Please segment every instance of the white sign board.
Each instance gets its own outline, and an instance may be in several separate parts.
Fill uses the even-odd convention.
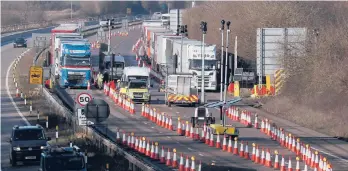
[[[80,125],[87,125],[87,119],[84,113],[84,109],[80,109],[82,108],[78,109],[77,108],[78,123]]]
[[[92,100],[92,96],[90,94],[86,93],[81,93],[77,95],[77,97],[76,101],[79,105],[83,106],[87,105],[88,102]]]

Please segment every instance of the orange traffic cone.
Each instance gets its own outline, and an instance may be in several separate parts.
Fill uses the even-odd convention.
[[[314,163],[314,168],[319,169],[319,160],[318,151],[315,151],[315,163],[314,161],[315,165]]]
[[[146,139],[144,136],[143,139],[142,144],[143,142],[141,152],[146,155]]]
[[[165,157],[164,152],[164,148],[162,145],[161,155],[160,159],[160,163],[165,163]]]
[[[259,149],[257,144],[256,149],[256,150],[255,154],[256,152],[255,157],[255,161],[254,161],[256,164],[261,162],[260,154]]]
[[[227,152],[228,151],[230,153],[234,152],[233,151],[232,143],[232,139],[230,135],[229,139]]]
[[[214,135],[212,132],[210,136],[209,146],[212,147],[214,146]]]
[[[205,142],[205,136],[206,132],[203,128],[202,130],[201,137],[200,138],[201,142]]]
[[[173,131],[172,117],[170,117],[168,129],[171,131]]]
[[[131,147],[131,139],[130,134],[128,134],[127,139],[127,146],[130,147]]]
[[[124,131],[123,133],[123,135],[122,142],[123,140],[123,145],[127,145],[126,135]]]
[[[151,146],[150,157],[151,159],[155,159],[155,152],[154,143],[152,142]]]
[[[244,150],[243,141],[241,141],[240,147],[239,156],[243,158],[244,156]]]
[[[216,147],[217,148],[221,148],[221,146],[219,134],[217,134]]]
[[[195,158],[193,157],[190,159],[192,160],[191,169],[190,171],[196,171],[195,166]]]
[[[186,156],[185,169],[185,171],[190,171],[190,168],[188,156]]]
[[[119,143],[121,140],[119,131],[117,131],[116,136],[116,141]]]
[[[316,167],[315,166],[315,155],[312,151],[312,155],[311,160],[312,158],[310,166],[312,168]]]
[[[248,142],[246,142],[244,154],[244,158],[248,160],[250,160],[249,152],[248,147]]]
[[[135,148],[135,144],[134,133],[132,131],[131,136],[131,148],[135,149],[133,148]]]
[[[285,160],[283,155],[282,157],[280,169],[280,171],[286,171]]]
[[[265,164],[265,153],[264,148],[262,148],[261,155],[261,159],[260,164],[263,165]]]
[[[186,122],[185,135],[186,137],[190,137],[190,130],[189,125],[187,120]]]
[[[226,136],[225,135],[223,138],[222,150],[224,151],[227,151]]]
[[[237,139],[236,137],[234,142],[236,143],[234,143],[233,152],[234,155],[238,155],[238,146],[237,142],[238,144]]]
[[[90,90],[90,82],[88,80],[87,85],[87,90]]]
[[[255,145],[257,144],[253,143],[252,144],[252,148],[253,146],[252,151],[252,155],[251,160],[254,161],[255,161],[256,156],[256,152]]]
[[[179,170],[180,171],[185,171],[184,161],[182,152],[180,156]]]
[[[291,157],[289,157],[288,167],[288,171],[292,171]]]
[[[206,145],[209,145],[210,142],[209,133],[210,132],[206,131],[205,142]]]
[[[176,153],[176,149],[173,149],[173,157],[172,166],[173,168],[177,168],[178,166]]]
[[[200,128],[196,128],[196,132],[194,136],[194,140],[200,140],[199,129]]]
[[[194,139],[194,135],[193,126],[191,124],[190,131],[190,138],[193,139]]]
[[[296,157],[296,171],[301,171],[299,161],[299,157]]]
[[[201,160],[198,167],[198,171],[201,171],[202,169],[202,164]]]
[[[134,150],[138,151],[139,147],[139,142],[138,137],[135,137],[135,143],[134,147],[135,145]]]
[[[280,162],[279,164],[278,152],[276,149],[274,153],[275,153],[275,155],[274,167],[273,168],[275,169],[279,169],[280,168],[280,164],[279,166]]]
[[[178,121],[177,132],[178,135],[182,135],[181,123],[180,122],[180,117],[178,117]]]
[[[172,164],[171,158],[170,149],[168,148],[167,156],[166,160],[166,164],[167,166],[171,166]]]
[[[155,145],[155,155],[154,159],[157,160],[159,159],[159,155],[158,142],[156,142]]]
[[[149,157],[151,156],[150,149],[150,145],[149,140],[147,140],[146,153],[145,155]]]
[[[268,148],[266,154],[265,166],[268,167],[272,167],[272,165],[270,151]]]
[[[140,136],[138,143],[138,147],[137,151],[141,153],[142,153],[142,140]]]

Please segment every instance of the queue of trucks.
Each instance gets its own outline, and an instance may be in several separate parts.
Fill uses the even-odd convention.
[[[218,88],[218,77],[219,63],[216,54],[216,45],[211,45],[198,40],[190,39],[183,35],[179,35],[176,31],[171,28],[172,26],[171,22],[180,23],[180,11],[176,10],[171,10],[169,14],[162,14],[166,16],[169,15],[170,20],[169,23],[159,19],[157,20],[152,20],[144,21],[142,27],[142,39],[144,43],[143,47],[145,51],[145,55],[141,58],[155,71],[159,73],[167,79],[163,79],[162,89],[168,94],[166,97],[166,102],[169,106],[174,103],[193,105],[199,103],[198,90],[201,90],[202,82],[204,82],[204,90],[216,91]],[[186,80],[184,81],[176,82],[175,87],[169,82],[167,78],[171,79],[173,74],[177,80]],[[202,76],[202,60],[203,54],[205,62],[204,69],[204,73]],[[188,85],[186,81],[189,77],[191,81]],[[189,85],[190,89],[184,88]],[[204,53],[203,50],[203,44],[204,46]]]

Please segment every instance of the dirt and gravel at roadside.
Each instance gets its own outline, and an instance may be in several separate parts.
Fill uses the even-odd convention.
[[[103,154],[103,152],[94,145],[84,138],[83,134],[79,133],[74,133],[72,125],[68,125],[64,118],[56,114],[57,112],[52,106],[45,98],[39,85],[30,85],[28,79],[29,73],[29,69],[35,56],[35,51],[31,48],[21,59],[17,65],[16,69],[13,71],[18,82],[18,86],[22,93],[28,96],[27,97],[28,105],[24,105],[23,99],[15,98],[15,100],[17,105],[28,121],[32,125],[39,124],[45,128],[47,136],[52,138],[49,145],[68,146],[70,142],[79,147],[85,152],[87,149],[89,167],[88,170],[97,171],[103,170],[108,162],[109,165],[109,169],[114,170],[124,171],[128,170],[128,161],[123,157],[119,155],[115,154],[111,156]],[[43,52],[42,54],[38,59],[38,64],[42,64],[45,56]],[[32,113],[29,113],[29,107],[30,101],[32,101],[33,111]],[[59,137],[57,141],[55,135],[57,126],[58,127]],[[46,127],[46,123],[48,120],[48,127]]]

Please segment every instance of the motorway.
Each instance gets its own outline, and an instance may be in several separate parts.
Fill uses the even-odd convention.
[[[30,166],[23,168],[24,167],[10,168],[9,157],[10,147],[9,140],[12,128],[15,125],[26,125],[26,123],[19,114],[20,108],[18,104],[18,106],[13,102],[17,100],[11,98],[7,93],[13,93],[13,87],[12,76],[9,71],[14,60],[16,58],[24,51],[27,49],[23,48],[13,48],[12,44],[2,45],[1,50],[1,170],[6,171],[15,171],[19,170],[32,171],[37,171],[39,166]],[[27,45],[30,47],[30,44]],[[30,39],[29,37],[28,43]]]
[[[176,148],[179,153],[183,152],[187,155],[196,156],[197,160],[201,160],[205,163],[210,164],[214,163],[216,168],[223,170],[235,169],[242,170],[270,170],[265,167],[261,167],[258,165],[252,163],[251,161],[245,160],[214,148],[207,148],[207,146],[201,143],[195,142],[187,138],[179,136],[174,132],[166,130],[157,126],[141,117],[140,114],[141,105],[136,105],[136,115],[130,115],[118,107],[108,98],[104,95],[102,91],[92,91],[92,96],[95,98],[100,98],[106,100],[111,107],[111,114],[104,126],[107,126],[107,134],[112,137],[116,137],[116,131],[119,129],[129,132],[134,132],[136,136],[144,136],[148,138],[152,141],[157,141],[161,145],[172,148]],[[128,37],[113,37],[112,40],[113,49],[115,53],[121,53],[121,55],[125,56],[126,64],[128,66],[137,64],[134,54],[130,51],[132,46],[140,36],[140,31],[138,29],[130,32]],[[261,146],[278,150],[285,156],[292,154],[264,135],[259,133],[257,130],[249,128],[242,128],[243,126],[239,124],[235,125],[241,128],[241,139],[246,141],[258,143]],[[173,125],[176,127],[177,111],[181,117],[188,120],[188,117],[191,117],[194,108],[182,107],[174,107],[169,108],[163,105],[154,105],[161,111],[166,112],[174,115]],[[154,86],[151,91],[153,101],[151,103],[163,102],[163,93],[158,93],[157,91],[158,87]],[[207,96],[210,101],[218,93],[216,93],[208,93]],[[68,94],[74,94],[73,89]],[[218,119],[217,112],[213,112]],[[105,127],[104,127],[99,130],[105,130]]]
[[[215,163],[214,170],[230,170],[234,169],[243,170],[272,170],[255,164],[250,161],[242,159],[217,149],[208,147],[206,145],[196,142],[184,137],[177,136],[175,132],[166,130],[157,126],[140,116],[140,105],[136,105],[136,115],[130,115],[121,109],[105,96],[102,91],[92,91],[93,98],[100,98],[106,100],[111,107],[111,115],[105,125],[108,129],[107,133],[109,136],[116,137],[115,133],[119,128],[128,132],[135,132],[135,136],[145,136],[153,141],[158,141],[160,145],[172,148],[176,148],[179,153],[183,152],[188,155],[194,155],[197,159],[208,164]],[[303,130],[304,134],[300,135],[306,137],[311,136],[312,139],[308,138],[311,144],[317,145],[319,150],[324,149],[326,153],[330,156],[329,158],[333,165],[335,170],[345,170],[348,166],[347,157],[348,159],[347,143],[332,139],[316,138],[323,135],[291,123],[269,115],[258,110],[245,107],[256,112],[264,116],[270,117],[286,128],[296,129],[298,135]],[[20,168],[15,169],[9,168],[8,153],[9,145],[7,141],[12,126],[17,124],[21,125],[25,124],[14,108],[7,94],[5,79],[2,79],[1,86],[1,108],[2,112],[1,119],[1,134],[2,132],[1,147],[2,165],[10,171],[15,170],[24,170]],[[248,141],[250,145],[253,141],[261,146],[274,150],[277,149],[284,157],[291,156],[294,160],[295,155],[287,150],[279,146],[279,144],[269,139],[269,137],[252,128],[247,128],[239,123],[229,120],[227,122],[240,128],[240,140]],[[163,93],[158,93],[156,85],[151,91],[153,101],[152,106],[162,112],[165,112],[173,116],[173,124],[176,128],[177,122],[177,118],[179,115],[182,119],[187,120],[193,115],[194,108],[190,107],[180,107],[176,106],[168,107],[162,104],[164,98]],[[139,30],[134,30],[129,32],[129,37],[111,37],[112,48],[115,53],[120,53],[125,57],[127,65],[136,65],[135,57],[131,50],[132,46],[140,36]],[[13,49],[11,45],[4,45],[1,50],[1,76],[6,79],[7,68],[10,64],[24,49]],[[207,95],[207,100],[216,100],[220,97],[218,93],[209,92]],[[219,112],[212,108],[212,112],[219,123]],[[37,170],[37,166],[32,166],[24,168],[27,170]],[[88,39],[94,42],[96,37],[93,36]],[[293,169],[295,167],[293,159]]]

